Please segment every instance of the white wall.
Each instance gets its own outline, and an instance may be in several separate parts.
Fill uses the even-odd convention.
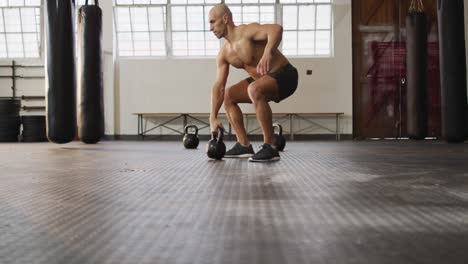
[[[216,69],[214,58],[194,59],[120,59],[119,64],[118,88],[120,95],[118,108],[120,120],[117,121],[117,134],[126,135],[136,134],[137,118],[131,113],[140,112],[164,112],[168,113],[191,112],[200,112],[205,113],[210,111],[210,95],[211,87],[214,81]],[[352,106],[352,74],[351,5],[350,1],[342,0],[334,6],[335,20],[335,53],[333,58],[290,58],[291,63],[299,69],[299,87],[295,94],[279,104],[272,103],[272,112],[344,112],[346,116],[342,123],[342,132],[351,134],[352,130],[351,122]],[[235,83],[247,77],[243,71],[231,68],[227,85]],[[251,105],[243,105],[242,109],[248,112],[254,112]],[[334,128],[335,120],[321,120]],[[313,75],[306,75],[306,69],[312,69]],[[304,124],[296,124],[300,127]],[[319,130],[313,133],[321,133]]]

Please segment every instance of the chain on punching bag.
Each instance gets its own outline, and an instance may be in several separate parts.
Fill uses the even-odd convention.
[[[427,77],[427,18],[421,0],[412,0],[408,14],[406,18],[406,30],[407,34],[406,47],[406,62],[407,66],[406,70],[407,90],[406,102],[407,108],[407,134],[412,139],[423,139],[427,136],[428,130],[428,106]]]
[[[97,0],[94,5],[88,5],[88,1],[79,9],[78,34],[79,65],[78,78],[79,82],[78,119],[78,126],[79,136],[82,141],[89,144],[93,144],[98,142],[104,134],[104,117],[103,94],[103,78],[102,55],[102,11]]]
[[[441,90],[442,132],[443,136],[447,142],[462,142],[466,139],[467,131],[467,94],[465,46],[464,25],[464,5],[463,0],[438,0],[439,41],[440,57]]]
[[[46,59],[46,105],[47,127],[47,136],[49,140],[55,143],[67,143],[73,140],[76,135],[76,86],[75,63],[74,21],[75,11],[75,0],[47,0],[47,25],[46,50],[47,54]]]

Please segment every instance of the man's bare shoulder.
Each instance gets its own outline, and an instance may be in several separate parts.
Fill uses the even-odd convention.
[[[254,22],[255,23],[243,24],[242,24],[238,26],[239,30],[248,30],[254,28],[255,28],[261,25],[261,24]]]
[[[225,42],[221,47],[216,58],[218,63],[226,63],[227,61],[226,62],[226,57],[227,43]]]
[[[249,24],[242,24],[238,26],[238,29],[242,37],[250,38],[253,34],[259,30],[260,30],[261,24],[257,23],[251,23]]]
[[[227,47],[227,43],[223,43],[223,44],[220,49],[217,56],[219,58],[224,58],[226,54]]]

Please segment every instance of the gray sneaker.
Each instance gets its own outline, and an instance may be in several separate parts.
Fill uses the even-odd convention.
[[[249,161],[254,162],[267,162],[276,161],[280,160],[279,152],[269,144],[263,144],[260,150],[251,157],[250,156]]]
[[[247,147],[242,145],[238,142],[236,142],[236,143],[231,149],[227,151],[224,157],[227,158],[245,158],[250,157],[255,154],[251,144]]]

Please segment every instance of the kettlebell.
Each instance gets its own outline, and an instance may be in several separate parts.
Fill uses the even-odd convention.
[[[185,148],[190,149],[194,149],[198,147],[199,143],[198,132],[198,128],[196,125],[190,124],[191,125],[186,125],[184,129],[185,133],[184,137],[183,138],[183,144]],[[189,132],[190,127],[191,128],[195,131],[193,132]]]
[[[274,130],[276,128],[278,128],[278,134],[275,133],[274,136],[274,145],[275,145],[277,150],[282,151],[284,150],[286,143],[285,137],[282,134],[282,127],[280,124],[276,123],[274,123],[273,126]]]
[[[208,157],[212,159],[221,160],[224,156],[226,151],[226,147],[223,141],[223,137],[224,131],[221,127],[217,127],[217,132],[212,132],[212,138],[208,143],[206,146],[206,152]]]

